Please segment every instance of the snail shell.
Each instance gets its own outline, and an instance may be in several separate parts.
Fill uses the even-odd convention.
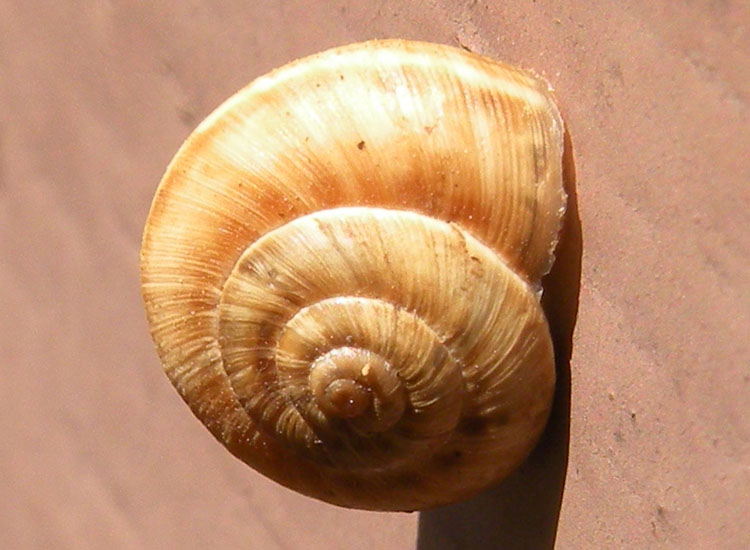
[[[257,79],[222,105],[193,132],[171,162],[156,193],[146,225],[141,254],[142,288],[151,331],[167,375],[195,414],[234,455],[271,478],[302,493],[342,506],[386,510],[418,510],[464,498],[507,475],[531,450],[546,423],[554,386],[554,359],[548,325],[539,302],[541,277],[550,270],[566,199],[562,184],[563,123],[546,85],[529,74],[475,54],[435,44],[390,40],[355,44],[296,61]]]

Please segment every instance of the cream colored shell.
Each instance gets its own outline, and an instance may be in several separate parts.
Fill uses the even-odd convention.
[[[526,72],[470,53],[441,45],[392,40],[354,44],[294,62],[258,79],[224,103],[195,130],[173,159],[158,189],[146,225],[141,255],[142,285],[151,332],[168,376],[195,414],[232,453],[267,476],[295,490],[335,504],[368,509],[415,510],[459,500],[504,477],[526,457],[545,425],[553,392],[555,372],[549,329],[539,302],[540,279],[550,268],[565,205],[561,176],[564,126],[546,85]]]

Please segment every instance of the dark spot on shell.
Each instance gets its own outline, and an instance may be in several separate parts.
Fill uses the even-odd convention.
[[[443,467],[451,467],[457,464],[462,458],[462,452],[458,450],[451,451],[453,452],[439,454],[434,457],[434,460],[437,465]]]
[[[361,141],[357,143],[357,148],[360,150],[364,150],[366,146],[366,145],[365,141]]]
[[[274,334],[276,329],[276,325],[271,321],[268,321],[261,324],[258,329],[258,335],[261,340],[268,340]]]
[[[507,425],[511,422],[511,414],[509,410],[500,409],[494,412],[492,416],[468,416],[463,418],[460,422],[457,429],[466,435],[472,436],[479,435],[492,427],[499,427]]]
[[[296,293],[285,289],[277,288],[276,291],[279,296],[290,304],[300,309],[304,304],[304,299]]]
[[[466,435],[472,436],[477,435],[486,430],[487,426],[487,419],[480,417],[464,417],[461,421],[458,427],[459,430]]]
[[[510,411],[506,410],[497,411],[491,421],[494,425],[501,426],[508,424],[511,420],[511,416]]]

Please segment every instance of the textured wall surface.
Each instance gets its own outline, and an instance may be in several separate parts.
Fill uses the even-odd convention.
[[[420,520],[420,547],[455,549],[490,547],[548,549],[555,530],[518,520],[505,529],[495,504],[504,499],[511,515],[517,494],[538,494],[545,462],[538,452],[521,476],[470,504],[422,515],[364,513],[338,509],[296,495],[260,477],[229,455],[190,414],[161,372],[142,312],[137,265],[141,229],[156,185],[168,161],[192,128],[226,97],[269,68],[328,47],[373,37],[404,37],[454,44],[538,71],[553,83],[573,141],[583,253],[579,307],[571,363],[569,451],[556,548],[750,548],[750,343],[750,154],[750,4],[743,0],[585,2],[577,0],[314,2],[293,1],[71,2],[1,0],[0,5],[0,419],[0,548],[236,548],[414,549]]]

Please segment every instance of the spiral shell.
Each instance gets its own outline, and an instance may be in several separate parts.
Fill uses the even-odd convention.
[[[233,454],[269,477],[302,493],[342,506],[387,510],[417,510],[461,499],[504,477],[527,456],[545,425],[556,377],[549,329],[539,302],[541,277],[550,269],[566,200],[562,185],[563,124],[546,85],[525,72],[470,53],[441,45],[391,40],[350,45],[294,62],[259,78],[223,104],[194,131],[171,162],[159,187],[146,224],[141,255],[142,288],[151,331],[167,375],[196,415]]]

